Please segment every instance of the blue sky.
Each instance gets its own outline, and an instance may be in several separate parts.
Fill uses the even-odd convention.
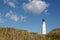
[[[31,32],[34,32],[41,33],[41,22],[43,18],[46,20],[47,29],[47,33],[53,29],[56,28],[60,28],[60,0],[0,0],[0,26],[5,27],[5,26],[9,27],[13,27],[19,29],[23,29],[27,30]]]

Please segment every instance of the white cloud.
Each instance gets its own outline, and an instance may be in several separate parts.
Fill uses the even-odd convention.
[[[16,6],[14,2],[10,0],[4,0],[4,3],[8,4],[9,6],[15,8]]]
[[[7,12],[5,16],[8,17],[10,17],[12,14],[11,15],[12,11],[8,11],[10,12]]]
[[[19,17],[17,15],[13,15],[12,17],[11,15],[11,19],[17,22],[18,20],[19,22]]]
[[[6,13],[5,17],[16,22],[20,21],[18,20],[25,22],[26,22],[26,18],[28,17],[22,15],[20,16],[19,16],[15,14],[14,15],[14,11],[13,13],[10,9],[10,11]]]
[[[39,0],[30,0],[32,1],[28,0],[31,2],[27,3],[24,3],[23,5],[23,9],[34,13],[39,14],[45,10],[48,6],[48,5],[45,1]]]
[[[16,22],[19,21],[19,17],[11,11],[10,11],[8,12],[7,12],[5,16],[10,19],[16,21]]]
[[[14,8],[16,7],[15,3],[13,2],[8,2],[8,5]]]

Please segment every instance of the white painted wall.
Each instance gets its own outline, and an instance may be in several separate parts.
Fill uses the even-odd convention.
[[[44,20],[42,23],[42,34],[46,34],[46,22]]]

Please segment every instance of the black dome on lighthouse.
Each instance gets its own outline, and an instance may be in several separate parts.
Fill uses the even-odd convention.
[[[45,19],[42,19],[42,21],[45,21]]]

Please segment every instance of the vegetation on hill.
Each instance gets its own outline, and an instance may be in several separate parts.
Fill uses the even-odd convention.
[[[48,36],[46,36],[48,40],[60,40],[60,28],[55,28],[57,29],[54,29],[47,34],[46,35]]]
[[[41,35],[37,33],[31,32],[26,31],[28,30],[21,30],[13,28],[0,28],[0,40],[60,40],[60,28],[55,29],[50,32],[49,33],[45,35]]]

